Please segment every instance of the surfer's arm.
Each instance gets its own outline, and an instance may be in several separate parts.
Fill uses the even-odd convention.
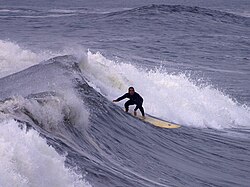
[[[124,94],[124,95],[120,97],[115,100],[112,101],[114,102],[119,102],[119,101],[124,99],[128,97],[127,95],[129,94],[128,93]]]

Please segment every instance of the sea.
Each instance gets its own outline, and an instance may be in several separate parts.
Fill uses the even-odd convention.
[[[26,0],[0,0],[0,187],[188,187],[250,187],[250,0],[144,0]],[[131,85],[144,99],[143,105],[146,114],[181,125],[178,129],[163,129],[144,122],[124,112],[125,99],[116,104],[111,101],[127,92]],[[129,106],[132,111],[134,106]]]

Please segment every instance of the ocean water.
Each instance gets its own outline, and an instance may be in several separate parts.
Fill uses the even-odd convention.
[[[233,0],[205,1],[198,0],[186,1],[182,0],[102,1],[21,1],[0,1],[0,158],[0,186],[87,186],[100,187],[191,186],[249,186],[250,182],[250,25],[250,2],[246,0],[239,1]],[[133,118],[123,112],[124,101],[114,104],[112,100],[124,94],[129,86],[134,86],[136,91],[144,97],[144,107],[147,114],[182,125],[177,129],[161,129]]]

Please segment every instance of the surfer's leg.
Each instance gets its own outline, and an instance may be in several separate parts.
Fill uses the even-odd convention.
[[[143,109],[142,104],[139,108],[141,113],[143,117],[145,116],[144,111],[144,107]]]
[[[136,111],[139,107],[140,113],[141,111],[142,116],[145,116],[143,106],[142,108],[142,104],[138,104],[138,106],[137,104],[134,110],[135,115],[136,115]]]
[[[134,110],[134,116],[138,115],[137,114],[136,111],[138,108],[137,104]]]
[[[124,104],[125,110],[127,113],[129,109],[129,105],[134,105],[135,103],[133,101],[129,100]]]
[[[136,104],[136,108],[134,110],[135,113],[138,108],[139,108],[140,112],[141,112],[142,116],[145,116],[143,106],[142,108],[142,104],[138,104],[137,106]]]

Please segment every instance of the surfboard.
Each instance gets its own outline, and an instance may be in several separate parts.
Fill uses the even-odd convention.
[[[169,128],[173,129],[176,128],[180,128],[181,126],[177,124],[163,120],[160,119],[150,115],[145,115],[144,119],[141,115],[136,114],[138,115],[134,116],[132,113],[128,113],[131,115],[145,122],[150,123],[150,124],[160,128]]]

